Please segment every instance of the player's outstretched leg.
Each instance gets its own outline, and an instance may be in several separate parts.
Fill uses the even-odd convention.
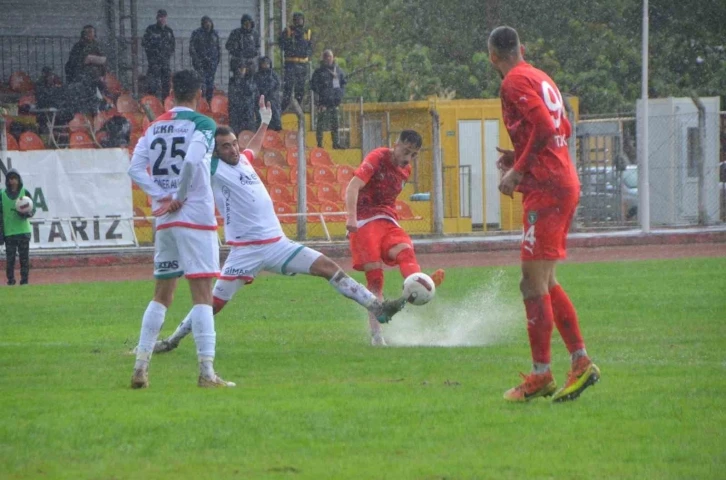
[[[137,389],[148,387],[148,367],[153,351],[155,343],[164,321],[167,308],[162,303],[152,300],[149,304],[143,316],[139,342],[136,348],[136,359],[131,381],[131,388]]]
[[[405,245],[403,249],[395,256],[395,260],[400,270],[401,274],[404,279],[415,273],[421,272],[421,268],[417,261],[414,250],[407,245]],[[444,282],[445,272],[443,269],[437,269],[431,276],[432,280],[437,288]],[[394,252],[402,246],[398,246],[391,250]]]
[[[222,310],[235,293],[244,285],[243,281],[238,279],[233,281],[221,280],[217,281],[214,288],[213,307],[213,314],[215,315]],[[190,314],[188,314],[173,333],[172,335],[164,339],[157,341],[154,347],[154,353],[165,353],[176,349],[184,338],[192,332],[192,323]]]

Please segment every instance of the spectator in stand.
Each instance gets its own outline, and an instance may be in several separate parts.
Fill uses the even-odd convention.
[[[280,81],[278,76],[272,68],[272,62],[269,57],[265,56],[259,59],[258,70],[255,74],[255,82],[259,91],[259,94],[264,96],[271,106],[272,116],[268,129],[276,131],[282,130],[281,119],[280,96]]]
[[[28,219],[35,214],[35,207],[27,214],[20,213],[15,208],[15,204],[18,199],[30,195],[24,187],[21,176],[17,170],[11,168],[6,175],[6,189],[0,192],[0,243],[4,243],[6,247],[6,273],[8,285],[15,285],[15,261],[16,253],[19,253],[21,285],[27,284],[29,275],[29,246],[31,235],[31,226]]]
[[[219,36],[214,28],[214,24],[209,16],[203,16],[201,19],[201,27],[193,32],[190,41],[189,51],[192,61],[193,68],[200,76],[203,80],[203,92],[207,102],[211,102],[214,92],[214,80],[220,57],[220,47]]]
[[[241,19],[241,27],[232,31],[225,45],[230,55],[230,76],[233,76],[235,69],[232,65],[246,65],[249,61],[253,67],[252,74],[257,65],[258,58],[260,54],[260,38],[259,34],[255,29],[255,23],[250,15],[244,14]]]
[[[305,27],[305,18],[302,12],[293,13],[292,25],[282,30],[280,38],[280,46],[283,52],[284,60],[283,97],[281,108],[284,112],[289,106],[294,91],[296,100],[302,108],[305,86],[309,73],[309,60],[312,55],[313,46],[311,29]]]
[[[334,149],[340,149],[338,129],[338,108],[344,96],[346,82],[345,73],[337,64],[332,50],[327,49],[323,52],[321,64],[319,68],[314,71],[311,83],[311,89],[317,96],[317,105],[318,113],[316,133],[317,146],[323,148],[323,132],[326,127],[330,129]]]
[[[150,90],[163,101],[169,94],[170,88],[171,70],[170,63],[175,51],[175,39],[173,31],[167,24],[167,11],[162,9],[157,11],[156,23],[148,26],[142,40],[142,46],[145,51],[148,63],[147,78]]]
[[[62,122],[68,114],[72,118],[73,113],[96,113],[101,106],[105,89],[103,78],[106,72],[106,57],[97,41],[95,28],[91,25],[87,25],[82,28],[81,38],[73,47],[70,53],[69,58],[65,66],[67,88],[65,92],[59,96],[57,107],[69,113],[60,117]]]
[[[87,25],[83,27],[80,40],[73,46],[67,62],[65,66],[66,80],[67,84],[82,81],[84,77],[98,82],[105,74],[106,58],[96,38],[96,33],[95,28],[91,25]]]
[[[233,75],[230,79],[228,92],[230,125],[234,131],[238,133],[243,130],[256,131],[258,123],[257,114],[257,102],[260,95],[254,79],[253,66],[250,62],[238,64],[238,59],[232,62]]]
[[[35,83],[35,87],[36,107],[42,109],[56,107],[61,100],[62,90],[63,85],[61,79],[53,71],[51,67],[46,66],[42,68],[41,75]]]

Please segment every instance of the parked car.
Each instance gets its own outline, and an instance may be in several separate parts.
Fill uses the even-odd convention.
[[[638,169],[637,165],[628,165],[621,175],[621,204],[622,218],[627,221],[637,220],[638,202]]]

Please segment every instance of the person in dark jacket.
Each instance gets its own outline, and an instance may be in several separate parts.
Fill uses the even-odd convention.
[[[220,57],[220,47],[219,36],[210,17],[204,15],[201,20],[201,27],[193,32],[190,41],[189,51],[192,61],[192,66],[198,73],[203,80],[203,91],[207,102],[211,102],[214,92],[214,80]]]
[[[235,70],[232,66],[233,61],[238,65],[244,65],[251,62],[253,66],[253,73],[257,65],[261,45],[259,33],[255,29],[255,23],[250,15],[244,14],[241,19],[241,27],[232,31],[224,47],[228,50],[230,57],[230,75],[232,76]]]
[[[142,46],[145,51],[148,63],[147,76],[147,80],[149,83],[149,90],[163,101],[169,95],[170,87],[171,70],[170,63],[175,51],[175,39],[173,31],[167,24],[167,11],[162,9],[157,12],[156,23],[148,26],[142,40]]]
[[[230,126],[234,131],[238,133],[243,130],[256,131],[258,123],[257,114],[257,104],[259,97],[259,92],[254,79],[253,68],[252,62],[240,63],[237,59],[232,63],[233,71],[233,75],[230,79],[228,93]]]
[[[15,208],[16,201],[25,196],[30,196],[23,184],[22,179],[18,171],[10,168],[6,175],[6,189],[0,192],[0,243],[4,243],[6,248],[6,273],[8,285],[15,285],[15,261],[16,253],[19,253],[21,285],[27,284],[29,279],[29,247],[31,235],[31,226],[28,219],[35,214],[35,206],[30,213],[20,213]]]
[[[314,71],[311,83],[311,89],[317,96],[317,105],[318,113],[316,135],[318,147],[323,148],[323,132],[327,126],[331,132],[334,150],[340,148],[338,131],[339,127],[338,120],[338,108],[344,96],[346,81],[345,73],[337,64],[332,50],[324,50],[320,67]]]
[[[282,30],[280,37],[280,46],[283,52],[284,60],[283,97],[281,108],[284,112],[289,105],[294,91],[295,97],[301,108],[305,91],[305,87],[309,72],[309,63],[313,49],[312,34],[310,29],[306,27],[304,14],[300,12],[293,13],[292,25]]]
[[[96,33],[95,28],[91,25],[87,25],[83,27],[80,40],[72,47],[68,60],[65,66],[66,82],[70,84],[76,82],[81,81],[84,76],[94,81],[100,80],[105,74],[106,58],[99,43],[96,39]]]
[[[272,113],[272,117],[268,129],[278,131],[282,130],[281,119],[280,96],[280,81],[278,75],[272,68],[272,62],[270,58],[266,56],[259,59],[258,70],[255,74],[255,81],[260,95],[264,95],[266,101],[270,103]]]

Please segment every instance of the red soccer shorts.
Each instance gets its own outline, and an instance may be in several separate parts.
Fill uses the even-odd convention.
[[[399,244],[407,244],[413,247],[411,239],[407,233],[400,227],[391,221],[383,219],[378,219],[370,222],[358,229],[358,231],[350,234],[349,238],[353,261],[353,269],[362,271],[365,264],[377,262],[383,262],[391,266],[396,265],[395,260],[389,259],[388,252],[395,246]]]
[[[521,244],[521,261],[544,260],[558,260],[566,258],[566,243],[567,235],[579,201],[580,189],[579,187],[566,187],[556,191],[532,191],[525,195],[523,205],[523,236]]]

